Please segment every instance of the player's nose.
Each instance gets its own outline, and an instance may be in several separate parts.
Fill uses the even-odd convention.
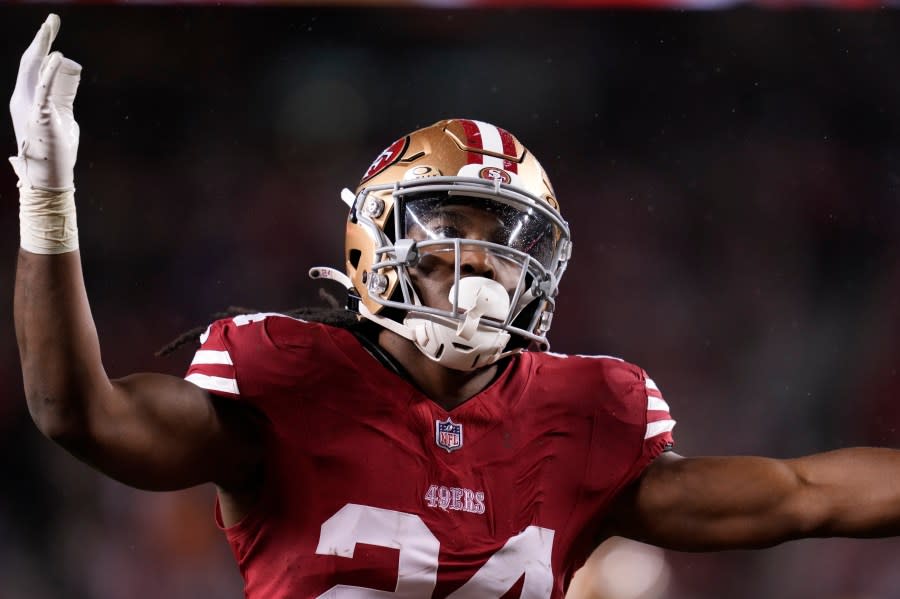
[[[461,251],[460,272],[461,276],[478,276],[491,279],[496,281],[496,271],[493,260],[489,253],[482,248],[463,248]]]

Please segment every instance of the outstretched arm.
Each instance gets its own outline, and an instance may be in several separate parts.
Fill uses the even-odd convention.
[[[609,534],[619,535],[676,550],[703,551],[768,547],[789,540],[807,537],[880,537],[900,534],[900,451],[872,448],[850,448],[788,460],[781,460],[753,457],[717,457],[683,458],[674,454],[665,454],[655,461],[635,484],[620,497],[609,517]]]
[[[18,155],[10,159],[19,178],[21,239],[15,285],[14,317],[29,411],[42,432],[88,463],[131,486],[152,489],[174,489],[212,480],[226,488],[238,488],[252,474],[261,457],[256,416],[237,404],[216,400],[207,392],[179,378],[155,374],[141,374],[110,381],[102,365],[99,343],[82,277],[75,214],[73,175],[79,132],[72,110],[82,67],[57,52],[48,53],[59,27],[59,18],[51,14],[23,56],[10,107],[18,145]]]

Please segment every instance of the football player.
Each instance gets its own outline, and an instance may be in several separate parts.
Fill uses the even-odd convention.
[[[28,406],[40,431],[109,477],[139,488],[169,490],[212,481],[218,488],[217,518],[234,552],[250,598],[347,597],[560,598],[574,570],[603,539],[616,534],[669,548],[701,550],[765,547],[804,536],[890,536],[900,532],[900,453],[887,449],[853,448],[786,461],[752,457],[683,458],[671,451],[674,422],[656,384],[642,369],[614,357],[554,355],[546,351],[558,286],[572,253],[572,241],[552,187],[538,162],[510,133],[484,122],[456,119],[442,121],[398,139],[373,161],[355,192],[342,194],[349,207],[344,270],[313,268],[312,277],[337,281],[346,288],[351,325],[339,327],[273,314],[243,315],[217,321],[206,330],[185,379],[142,373],[113,380],[106,375],[80,269],[73,180],[79,133],[72,109],[80,75],[80,65],[49,49],[59,29],[59,18],[51,14],[25,52],[10,106],[19,149],[11,162],[19,178],[21,237],[15,292],[15,318]]]

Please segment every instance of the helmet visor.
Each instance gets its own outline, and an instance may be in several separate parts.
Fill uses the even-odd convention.
[[[404,203],[402,230],[405,237],[421,242],[460,239],[484,241],[512,249],[529,255],[545,268],[552,269],[556,244],[562,233],[553,222],[532,208],[481,197],[463,197],[441,194],[437,196],[417,197],[408,198]]]

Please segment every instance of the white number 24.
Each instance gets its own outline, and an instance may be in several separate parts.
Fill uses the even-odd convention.
[[[356,543],[363,543],[400,550],[396,589],[392,592],[347,585],[335,585],[317,599],[365,599],[369,598],[398,599],[418,599],[430,597],[436,585],[440,544],[437,539],[417,515],[356,504],[347,504],[322,525],[316,554],[353,558]],[[449,595],[446,599],[488,599],[501,597],[524,575],[521,599],[550,599],[553,585],[551,559],[554,530],[529,525],[525,530],[509,539],[464,585]]]

